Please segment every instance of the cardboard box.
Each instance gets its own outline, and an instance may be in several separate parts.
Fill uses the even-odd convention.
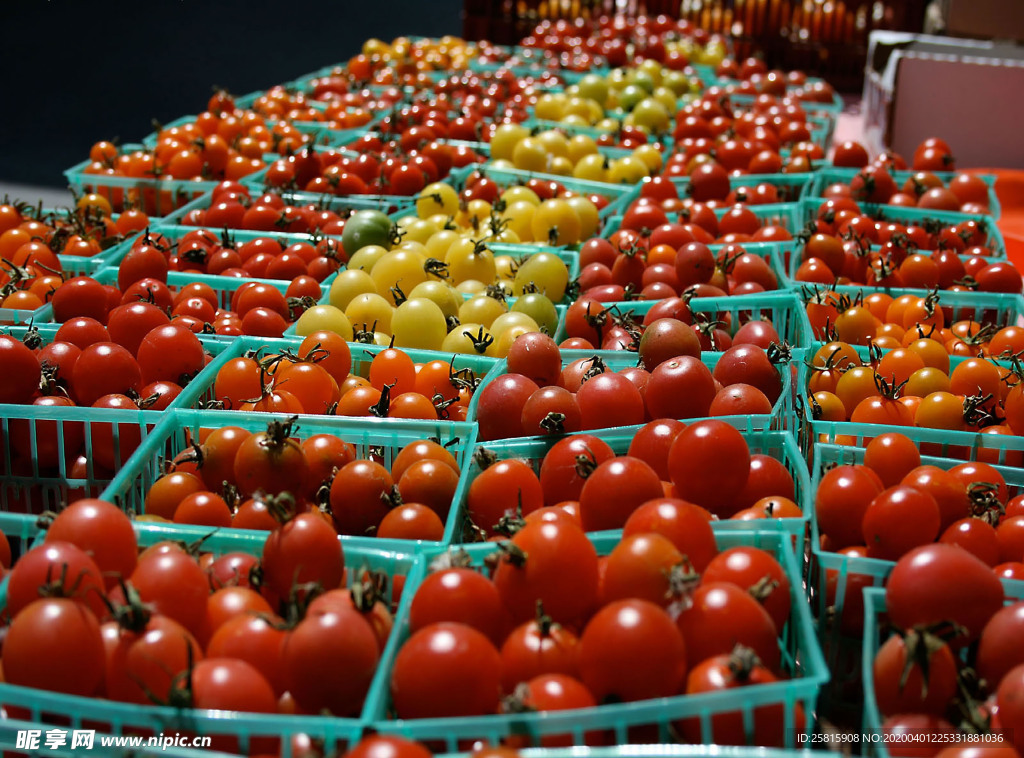
[[[1017,46],[983,41],[873,31],[870,39],[863,103],[867,148],[874,153],[889,147],[910,160],[916,146],[927,137],[938,136],[948,141],[961,168],[1024,168],[1024,145],[1020,128],[1024,121],[1024,100],[1019,93],[1024,92],[1024,49]]]
[[[1019,0],[947,0],[948,6],[946,17],[946,33],[953,35],[977,38],[1014,39],[1024,39],[1024,3]]]

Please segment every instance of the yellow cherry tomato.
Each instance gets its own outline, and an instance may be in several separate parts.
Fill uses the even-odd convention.
[[[596,141],[588,135],[578,134],[572,137],[568,143],[568,157],[575,165],[585,156],[598,153],[598,147]]]
[[[564,297],[569,278],[568,270],[564,262],[556,255],[552,253],[542,252],[533,255],[519,267],[514,282],[514,296],[519,297],[528,292],[532,288],[548,297],[553,302],[558,302]]]
[[[528,137],[521,140],[515,147],[513,151],[512,162],[517,169],[525,171],[542,172],[546,170],[550,161],[550,157],[544,146],[537,138]]]
[[[474,296],[463,302],[458,312],[458,318],[461,323],[478,323],[490,329],[495,320],[508,311],[506,304],[499,300],[484,294]]]
[[[519,336],[537,331],[537,330],[524,325],[513,325],[503,331],[500,335],[496,335],[493,342],[487,349],[486,354],[488,357],[501,358],[506,358],[513,343]]]
[[[394,309],[390,302],[380,295],[375,293],[364,293],[353,298],[345,310],[345,316],[354,327],[367,331],[380,331],[390,333],[392,316]]]
[[[649,143],[635,148],[632,153],[632,157],[636,158],[643,162],[650,174],[655,174],[661,171],[663,163],[663,157],[661,151],[652,144]]]
[[[378,292],[382,294],[388,301],[394,304],[396,300],[396,294],[395,289],[400,289],[402,293],[409,293],[416,285],[428,280],[429,276],[426,269],[424,259],[416,252],[408,250],[396,250],[390,252],[380,260],[370,273]]]
[[[571,205],[562,199],[551,199],[543,202],[535,212],[531,224],[531,228],[534,240],[554,245],[571,245],[580,241],[581,225],[580,219]]]
[[[541,200],[533,190],[524,185],[515,185],[504,190],[500,197],[507,207],[517,202],[524,201],[536,206],[540,204]]]
[[[511,255],[503,255],[495,256],[496,278],[500,280],[513,278],[517,265],[515,258]]]
[[[450,280],[456,283],[469,279],[489,283],[494,280],[496,270],[493,253],[482,241],[472,244],[460,242],[451,249],[447,258],[448,272]]]
[[[561,93],[545,93],[539,97],[534,109],[535,116],[539,119],[557,121],[564,116],[566,96]]]
[[[368,245],[356,251],[350,258],[346,266],[348,270],[360,269],[368,272],[372,270],[378,261],[389,252],[386,248],[378,245]]]
[[[559,313],[550,299],[542,293],[528,293],[516,298],[511,307],[512,311],[525,313],[531,317],[544,333],[553,336],[557,330],[559,319]]]
[[[445,229],[434,234],[424,245],[427,257],[444,260],[451,245],[461,238],[455,230]]]
[[[530,131],[525,127],[519,124],[509,123],[504,123],[497,126],[491,139],[490,150],[492,160],[511,160],[515,146],[522,140],[530,136]]]
[[[444,314],[436,303],[426,298],[411,298],[397,307],[392,318],[392,329],[396,347],[402,347],[438,350],[447,333],[447,325]]]
[[[347,341],[352,341],[354,334],[352,326],[344,312],[332,305],[318,305],[305,311],[296,322],[295,328],[297,336],[306,336],[318,331],[327,331],[335,333],[341,336]]]
[[[606,157],[596,152],[581,157],[574,167],[572,174],[574,178],[592,181],[603,182],[607,180],[609,162]]]
[[[569,154],[569,141],[565,134],[554,129],[550,129],[539,132],[534,138],[546,151],[551,157],[563,157],[568,158]]]
[[[456,317],[464,301],[460,294],[449,284],[444,281],[427,281],[419,284],[408,294],[408,298],[427,298],[439,306],[446,317]]]
[[[490,328],[492,333],[496,338],[509,329],[516,327],[525,327],[530,331],[540,331],[539,326],[529,314],[519,311],[508,311],[495,319]]]
[[[597,74],[590,73],[583,76],[577,84],[577,93],[581,96],[602,104],[607,100],[610,88],[609,82],[603,77]]]
[[[532,223],[533,217],[540,204],[533,204],[525,200],[518,200],[505,208],[500,215],[501,219],[507,222],[507,228],[514,232],[521,241],[533,241]]]
[[[329,292],[329,304],[343,312],[357,295],[367,293],[379,294],[373,279],[366,271],[358,269],[347,269],[338,273],[331,285]]]
[[[607,182],[618,184],[636,184],[649,175],[648,169],[642,160],[631,155],[611,162],[607,177]]]
[[[427,241],[439,231],[439,227],[432,221],[427,219],[416,219],[403,228],[404,234],[402,242],[399,247],[403,247],[405,243],[414,242],[424,246]]]
[[[483,355],[495,339],[482,324],[464,323],[452,330],[445,338],[441,346],[441,352],[451,352],[463,354],[472,354]]]
[[[456,291],[463,295],[473,295],[484,294],[487,288],[486,284],[477,280],[466,280],[456,285]]]
[[[571,176],[574,168],[573,164],[567,157],[559,156],[552,157],[548,169],[548,173],[559,176]]]
[[[421,219],[437,214],[453,215],[458,209],[459,201],[458,192],[450,185],[439,181],[426,186],[417,196],[416,205],[417,214]]]
[[[592,201],[581,195],[574,195],[574,196],[566,198],[566,202],[571,206],[576,213],[580,221],[581,229],[579,236],[579,240],[585,240],[594,236],[597,232],[600,221],[599,216],[599,211]]]

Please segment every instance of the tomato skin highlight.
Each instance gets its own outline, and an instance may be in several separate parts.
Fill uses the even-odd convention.
[[[70,599],[49,598],[35,601],[18,614],[7,631],[3,649],[3,663],[4,677],[8,683],[75,695],[91,696],[102,683],[104,654],[100,626],[94,614],[85,606]]]
[[[395,660],[391,681],[392,701],[399,718],[421,718],[483,715],[496,712],[501,691],[500,654],[491,642],[480,632],[461,624],[445,622],[430,625],[413,634],[402,647]],[[444,697],[437,697],[438,687],[448,694]]]
[[[891,621],[899,627],[904,628],[950,620],[963,626],[966,633],[955,638],[951,644],[958,645],[978,638],[988,620],[1002,607],[1004,595],[1003,587],[991,568],[970,553],[956,546],[943,544],[930,544],[911,550],[899,560],[890,575],[886,589],[887,606]]]
[[[510,544],[517,552],[505,556],[496,569],[493,580],[514,622],[521,623],[535,617],[538,600],[542,602],[545,613],[558,622],[571,623],[583,618],[592,611],[598,601],[598,559],[596,551],[582,530],[570,522],[531,522],[513,537]]]
[[[612,696],[625,702],[675,695],[684,681],[687,669],[685,644],[682,636],[664,609],[647,601],[634,599],[612,602],[597,612],[584,629],[580,644],[580,678],[600,704]]]
[[[312,615],[303,620],[283,642],[282,661],[286,688],[302,708],[315,713],[325,708],[337,716],[352,715],[358,711],[369,687],[379,659],[378,639],[371,626],[359,612],[334,609],[328,612]]]
[[[740,432],[730,425],[720,421],[702,421],[690,425],[677,436],[670,449],[668,463],[672,481],[682,498],[708,509],[721,517],[728,517],[746,504],[735,502],[743,490],[750,473],[750,455],[748,446]]]

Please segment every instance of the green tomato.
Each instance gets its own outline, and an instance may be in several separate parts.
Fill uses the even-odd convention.
[[[579,95],[593,100],[599,103],[603,106],[607,100],[609,92],[609,84],[604,78],[596,74],[591,73],[582,77],[577,86]]]
[[[345,223],[342,238],[342,243],[345,250],[350,256],[360,249],[368,245],[379,245],[389,250],[392,246],[396,227],[387,214],[377,210],[358,210]]]
[[[618,104],[620,108],[628,112],[648,96],[653,89],[653,85],[647,90],[635,84],[630,84],[623,89],[619,94]]]
[[[648,71],[640,69],[635,69],[632,78],[631,84],[644,90],[646,94],[650,94],[656,87],[657,83]]]
[[[650,132],[659,133],[666,131],[669,125],[670,115],[664,104],[653,98],[646,98],[637,104],[632,113],[635,124],[647,127]]]
[[[511,311],[523,313],[531,317],[541,330],[553,337],[558,327],[559,315],[555,306],[549,298],[539,293],[528,293],[516,299],[511,307]]]
[[[662,85],[672,91],[675,95],[679,96],[688,92],[690,84],[689,77],[681,71],[667,70],[663,78]]]

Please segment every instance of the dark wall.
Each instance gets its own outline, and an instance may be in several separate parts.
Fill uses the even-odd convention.
[[[202,110],[215,83],[241,95],[350,58],[370,36],[388,40],[400,35],[437,36],[460,33],[461,0],[146,0],[90,2],[78,0],[26,0],[4,4],[0,70],[7,96],[0,101],[0,181],[62,186],[62,171],[85,158],[92,142],[117,136],[124,142],[135,141],[151,131],[153,118],[163,122]]]

